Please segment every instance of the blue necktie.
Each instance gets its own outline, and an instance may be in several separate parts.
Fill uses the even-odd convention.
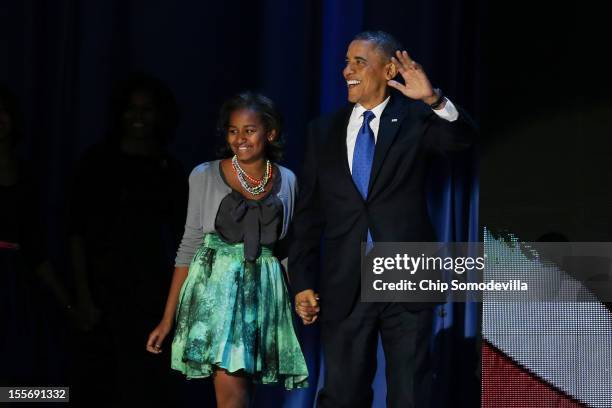
[[[371,121],[375,116],[374,112],[368,111],[363,112],[363,123],[358,133],[353,154],[352,169],[352,177],[356,185],[364,200],[368,197],[368,187],[374,154],[375,144],[374,133],[369,125]],[[367,236],[366,253],[372,248],[372,236],[368,228]]]

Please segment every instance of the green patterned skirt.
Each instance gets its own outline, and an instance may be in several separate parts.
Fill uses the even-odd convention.
[[[188,275],[180,292],[176,315],[176,329],[172,346],[171,367],[191,378],[209,377],[215,368],[221,368],[233,373],[240,371],[250,376],[255,383],[268,384],[283,382],[286,389],[306,387],[308,372],[302,352],[294,330],[291,307],[280,264],[268,247],[262,247],[261,254],[254,264],[243,261],[243,244],[226,244],[215,234],[206,234],[190,265]]]

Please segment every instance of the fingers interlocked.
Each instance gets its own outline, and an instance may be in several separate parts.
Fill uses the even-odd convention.
[[[317,295],[312,297],[296,299],[295,309],[297,314],[302,320],[305,325],[311,324],[315,322],[318,316],[320,309],[318,302],[319,299]]]

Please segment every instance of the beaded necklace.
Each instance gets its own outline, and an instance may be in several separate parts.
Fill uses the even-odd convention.
[[[234,155],[232,159],[232,164],[233,168],[242,187],[249,193],[255,196],[263,193],[268,182],[272,176],[272,166],[270,161],[266,159],[266,169],[264,175],[262,179],[257,179],[247,174],[240,166],[236,155]],[[255,184],[252,187],[249,183]]]

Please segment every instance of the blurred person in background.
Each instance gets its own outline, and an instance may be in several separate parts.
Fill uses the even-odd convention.
[[[74,372],[75,396],[90,402],[93,396],[98,403],[125,406],[137,403],[153,403],[157,406],[173,406],[169,399],[178,378],[172,378],[166,367],[170,363],[155,358],[144,351],[141,347],[151,326],[157,322],[172,270],[171,251],[178,243],[183,227],[188,189],[186,176],[181,164],[168,152],[167,147],[178,123],[178,109],[172,92],[162,81],[145,74],[133,74],[124,81],[118,83],[112,95],[110,129],[106,139],[87,150],[76,165],[69,207],[70,249],[75,280],[77,305],[80,315],[84,317],[77,343]]]
[[[62,321],[68,317],[73,323],[78,321],[68,292],[54,271],[48,258],[45,243],[46,230],[42,221],[40,183],[36,168],[21,157],[17,152],[24,133],[24,118],[17,98],[6,85],[0,84],[0,324],[3,334],[0,338],[0,386],[46,385],[53,381],[52,377],[61,370],[57,367],[52,367],[58,344],[56,336]]]

